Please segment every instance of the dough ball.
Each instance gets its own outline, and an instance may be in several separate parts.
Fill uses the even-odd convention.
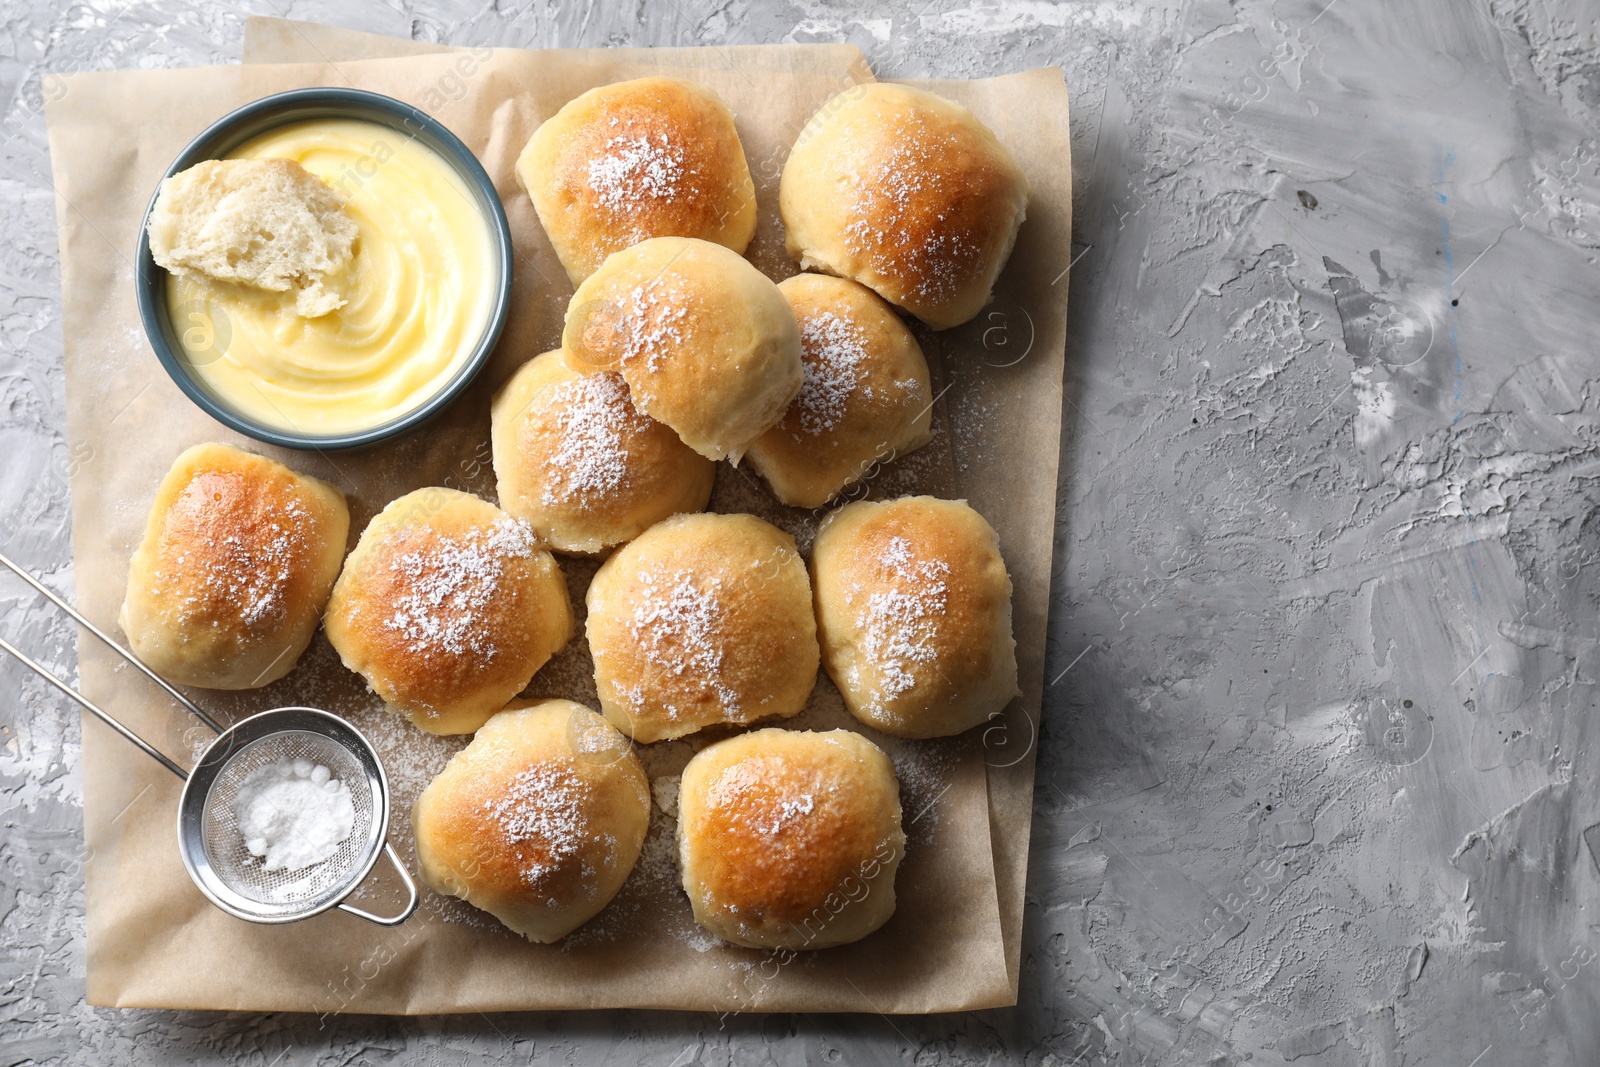
[[[928,365],[912,333],[884,301],[858,282],[826,275],[801,274],[778,285],[793,309],[800,329],[805,380],[799,393],[778,424],[753,442],[747,453],[751,465],[766,479],[780,502],[814,509],[868,474],[875,466],[923,446],[930,438],[932,394]]]
[[[698,924],[723,939],[745,947],[796,951],[825,948],[856,941],[884,925],[895,909],[895,877],[904,848],[898,785],[890,759],[865,737],[849,731],[811,732],[765,729],[721,741],[699,752],[684,769],[679,800],[679,843],[684,885]]]
[[[665,237],[646,241],[614,254],[575,292],[566,315],[562,346],[568,364],[579,372],[618,371],[626,379],[634,405],[643,413],[671,427],[689,447],[709,458],[738,461],[751,441],[777,422],[800,389],[803,379],[799,331],[793,313],[775,284],[739,255],[719,245],[695,239]]]
[[[495,916],[510,929],[536,943],[555,942],[601,911],[619,891],[638,858],[648,829],[650,794],[646,773],[626,739],[594,711],[567,700],[515,703],[489,719],[420,794],[411,813],[422,877],[438,893],[459,898]]]
[[[808,573],[790,535],[751,515],[696,514],[667,519],[617,551],[598,571],[587,593],[587,634],[603,713],[627,735],[640,742],[680,737],[709,725],[793,716],[802,710],[815,683],[819,658]]]
[[[827,669],[850,712],[863,722],[885,732],[915,739],[958,734],[1000,712],[1020,691],[1012,630],[1011,585],[993,528],[964,502],[922,497],[848,504],[829,515],[817,533],[811,563],[819,630]]]
[[[683,443],[671,429],[639,413],[632,404],[625,381],[615,373],[580,374],[566,365],[559,352],[549,352],[526,363],[495,396],[491,410],[491,435],[501,508],[526,521],[554,550],[591,555],[630,540],[658,521],[678,513],[704,510],[712,489],[715,465]]]
[[[131,560],[127,591],[118,620],[132,651],[150,668],[174,683],[235,691],[264,686],[288,674],[313,637],[343,559],[350,518],[345,501],[338,489],[267,458],[223,444],[201,444],[182,452],[158,487],[141,542]]]
[[[648,77],[599,87],[578,96],[540,126],[519,157],[515,169],[574,287],[596,271],[610,254],[650,238],[668,236],[702,238],[742,254],[754,234],[756,219],[754,186],[732,114],[713,90],[691,82],[665,77]]]
[[[575,626],[562,572],[528,526],[474,495],[431,486],[400,497],[372,519],[346,563],[330,599],[325,624],[327,636],[347,667],[361,674],[384,702],[432,734],[472,733],[527,685],[537,670],[570,640]]]
[[[926,92],[887,83],[867,83],[845,90],[823,105],[804,127],[784,167],[780,181],[780,208],[789,252],[803,267],[854,278],[937,329],[956,326],[973,318],[986,303],[1011,251],[1026,210],[1030,185],[1012,155],[966,107]]]

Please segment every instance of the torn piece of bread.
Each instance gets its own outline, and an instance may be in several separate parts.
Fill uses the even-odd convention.
[[[345,209],[346,198],[298,163],[288,159],[207,160],[163,180],[148,225],[150,248],[156,263],[175,274],[193,275],[279,292],[295,291],[297,313],[309,319],[343,307],[345,300],[326,284],[328,277],[350,263],[358,234],[357,224]]]

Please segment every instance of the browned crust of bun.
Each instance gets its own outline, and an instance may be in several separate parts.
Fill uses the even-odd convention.
[[[793,506],[816,508],[881,465],[929,442],[933,396],[928,364],[913,335],[888,304],[869,289],[854,281],[829,275],[801,274],[781,282],[778,288],[793,309],[800,329],[806,382],[777,425],[752,442],[747,454],[751,464],[767,481],[780,501]]]
[[[779,198],[789,251],[803,266],[855,278],[939,330],[970,320],[983,307],[1010,252],[1026,209],[1030,186],[1011,153],[964,106],[906,86],[875,83],[851,88],[823,106],[804,129],[783,171]]]
[[[157,490],[142,541],[131,562],[128,592],[118,620],[133,651],[154,670],[175,682],[222,689],[261,687],[287,674],[311,640],[341,563],[350,520],[343,496],[331,486],[267,458],[223,444],[201,444],[180,454]]]
[[[702,510],[710,499],[715,465],[691,449],[669,428],[636,411],[620,376],[608,373],[581,375],[567,366],[557,350],[530,360],[495,396],[491,411],[491,434],[500,505],[506,512],[524,519],[557,551],[590,555],[632,539],[649,526],[676,513]]]
[[[603,713],[622,731],[642,743],[681,736],[708,725],[792,716],[802,710],[815,682],[820,656],[806,568],[789,535],[753,515],[681,515],[660,523],[615,553],[596,574],[588,593],[588,636]]]
[[[907,496],[893,501],[852,503],[834,512],[823,522],[814,544],[811,564],[824,661],[849,710],[865,723],[890,733],[919,739],[963,732],[1001,710],[1019,692],[1011,620],[1011,586],[992,526],[964,502]]]
[[[701,751],[684,771],[680,801],[680,841],[685,887],[700,923],[726,939],[753,947],[820,948],[855,940],[881,925],[894,910],[894,874],[904,848],[898,788],[888,756],[861,735],[842,730],[820,733],[767,729],[729,739]]]
[[[711,240],[742,254],[754,233],[756,218],[753,182],[732,114],[714,91],[695,83],[664,77],[647,77],[595,88],[570,102],[538,128],[515,168],[574,286],[594,272],[611,253],[652,237],[679,236]]]
[[[708,458],[738,461],[751,441],[778,421],[803,384],[800,337],[793,313],[775,284],[741,256],[717,244],[689,238],[664,237],[645,241],[616,253],[575,291],[565,317],[562,348],[567,364],[581,373],[621,372],[637,410],[671,427],[687,445]]]
[[[624,737],[594,711],[567,700],[515,702],[490,719],[417,798],[412,814],[423,877],[436,891],[467,900],[533,941],[550,942],[560,938],[604,908],[618,890],[639,856],[648,824],[651,791],[642,765]]]
[[[325,626],[330,640],[347,666],[363,675],[385,703],[409,715],[423,730],[444,734],[471,732],[527,685],[536,671],[570,639],[574,625],[564,579],[553,557],[540,546],[527,527],[477,496],[432,486],[398,498],[373,519],[348,559],[330,600]]]

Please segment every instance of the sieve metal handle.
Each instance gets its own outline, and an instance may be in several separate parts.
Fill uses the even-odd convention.
[[[64,693],[184,781],[188,780],[189,772],[184,769],[95,704],[1,637],[0,647],[59,690]]]
[[[0,553],[0,563],[26,582],[34,589],[71,617],[79,624],[165,690],[170,695],[215,732],[219,734],[225,729],[215,720],[171,684],[137,658],[134,654],[105,633],[68,603],[40,582],[30,572]],[[90,706],[79,696],[67,689],[69,694],[87,707]],[[90,708],[103,718],[107,718],[104,712]],[[53,683],[57,680],[47,675]]]
[[[408,903],[399,915],[387,917],[376,915],[343,901],[336,905],[339,909],[381,926],[392,927],[402,924],[415,912],[419,902],[419,895],[414,881],[400,861],[391,844],[385,843],[384,852],[391,864],[404,882],[409,895]]]
[[[68,684],[1,637],[0,648],[87,710],[182,780],[188,780],[189,772]],[[221,733],[222,729],[215,721],[171,685],[24,569],[1,553],[0,564],[21,578],[99,639],[158,684],[216,732]]]

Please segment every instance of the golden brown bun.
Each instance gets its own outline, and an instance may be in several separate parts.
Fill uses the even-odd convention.
[[[1011,585],[993,528],[966,503],[923,496],[846,505],[829,515],[817,532],[811,560],[818,624],[827,668],[851,713],[866,724],[903,737],[924,738],[955,735],[999,713],[1019,691],[1011,612]]]
[[[758,719],[793,716],[802,709],[815,683],[819,658],[809,581],[792,536],[751,515],[695,514],[666,519],[617,551],[597,572],[587,592],[587,632],[602,711],[622,731],[641,743],[679,737],[715,723],[748,723]]]
[[[313,636],[342,561],[350,518],[342,493],[326,483],[298,473],[274,461],[223,444],[201,444],[180,454],[156,491],[143,538],[131,561],[128,586],[118,620],[132,651],[153,670],[175,683],[233,690],[265,686],[289,673]]]
[[[495,396],[491,410],[491,435],[501,508],[528,521],[538,535],[558,551],[590,555],[632,539],[658,521],[678,513],[704,510],[710,496],[716,465],[686,446],[671,429],[637,412],[620,375],[609,373],[581,375],[567,366],[557,351],[529,360]]]
[[[567,363],[579,372],[621,371],[634,404],[643,413],[671,427],[691,448],[708,458],[738,460],[751,440],[775,424],[799,391],[803,380],[799,331],[792,312],[776,285],[738,254],[706,241],[669,237],[650,240],[616,253],[575,292],[566,315],[562,345]]]
[[[574,287],[595,271],[611,253],[655,236],[700,237],[742,254],[754,234],[756,218],[754,187],[732,114],[714,91],[694,83],[665,77],[648,77],[595,88],[576,98],[540,126],[519,157],[515,169]]]
[[[747,458],[784,504],[815,508],[866,475],[873,466],[920,447],[930,439],[932,396],[928,367],[916,340],[887,303],[857,282],[826,275],[802,274],[784,281],[778,288],[792,306],[800,328],[806,383],[779,423],[750,445]]]
[[[534,942],[551,943],[565,936],[604,908],[622,886],[640,854],[649,823],[650,791],[644,768],[624,737],[594,711],[564,699],[539,702],[515,702],[491,718],[420,794],[411,812],[421,876],[436,892],[461,899],[495,916],[510,929]]]
[[[683,771],[679,804],[679,843],[684,885],[699,925],[739,946],[796,951],[826,948],[859,940],[885,923],[895,909],[894,879],[904,848],[898,785],[890,759],[866,738],[849,731],[811,732],[765,729],[727,739],[698,752]]]
[[[887,83],[867,83],[845,90],[823,105],[804,127],[785,165],[780,182],[780,205],[789,252],[803,267],[854,278],[939,330],[969,321],[987,303],[996,280],[1010,254],[1027,206],[1030,185],[1010,152],[965,107],[926,92]]]
[[[433,486],[400,497],[373,518],[347,560],[329,602],[324,628],[346,666],[364,676],[377,695],[426,731],[437,734],[471,733],[526,686],[536,671],[571,638],[575,626],[562,572],[527,526],[474,495]]]

